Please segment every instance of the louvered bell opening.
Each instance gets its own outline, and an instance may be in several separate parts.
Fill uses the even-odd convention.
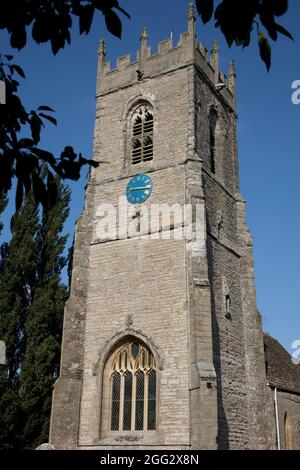
[[[140,116],[138,116],[135,121],[133,127],[133,136],[140,136],[142,133],[142,124],[143,124],[142,120]]]
[[[147,133],[152,134],[153,132],[153,120],[149,121],[145,121],[144,126],[144,132]]]
[[[142,149],[141,142],[139,139],[135,138],[132,141],[132,164],[137,164],[141,162],[142,160]]]
[[[149,161],[153,160],[153,143],[152,139],[149,136],[144,139],[143,156],[143,161]]]
[[[147,113],[146,111],[144,122],[144,126],[153,129],[153,115],[148,111]]]

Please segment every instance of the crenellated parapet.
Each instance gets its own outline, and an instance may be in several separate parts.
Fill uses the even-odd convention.
[[[142,29],[140,37],[140,47],[137,53],[136,60],[132,60],[131,53],[118,58],[116,68],[112,69],[109,61],[106,61],[104,40],[100,40],[99,51],[97,93],[98,96],[108,93],[117,89],[131,85],[135,82],[143,81],[154,77],[163,73],[168,73],[180,68],[190,65],[195,65],[201,72],[215,89],[215,92],[222,95],[223,98],[234,110],[236,89],[235,81],[236,77],[233,63],[230,64],[228,76],[219,69],[219,47],[216,41],[213,42],[210,55],[206,48],[202,43],[198,44],[196,37],[196,28],[195,7],[191,4],[188,11],[188,31],[181,34],[178,43],[174,45],[171,37],[159,42],[157,49],[157,53],[152,53],[151,48],[148,44],[148,33],[146,28]]]

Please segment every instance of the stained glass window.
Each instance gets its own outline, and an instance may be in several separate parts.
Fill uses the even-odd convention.
[[[156,371],[152,369],[149,373],[148,376],[148,430],[154,430],[156,427]]]
[[[123,422],[123,430],[127,431],[132,429],[131,428],[131,424],[132,404],[132,373],[128,371],[124,374],[124,401]]]
[[[121,377],[119,373],[118,372],[114,372],[112,376],[112,402],[111,423],[111,430],[118,430],[119,428],[119,424],[120,402],[120,389]]]
[[[156,397],[157,379],[156,365],[154,357],[149,349],[140,343],[136,342],[131,342],[118,348],[113,357],[110,376],[111,384],[111,431],[151,431],[156,429],[156,405],[157,401]]]
[[[140,345],[137,343],[133,343],[135,344],[132,344],[131,348],[131,352],[134,359],[136,359],[136,358],[138,354],[140,349]]]
[[[144,385],[145,377],[144,373],[140,370],[136,373],[136,407],[135,428],[137,430],[143,430],[144,426]]]

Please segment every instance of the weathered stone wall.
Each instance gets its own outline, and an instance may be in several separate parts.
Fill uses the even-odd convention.
[[[86,314],[86,301],[89,272],[89,252],[93,228],[93,187],[87,189],[85,209],[77,223],[74,244],[74,251],[71,290],[71,295],[65,307],[60,370],[60,377],[54,385],[49,440],[56,448],[73,449],[77,447],[78,439],[79,414],[82,384],[85,318]]]
[[[128,335],[137,331],[145,341],[149,340],[161,354],[163,365],[158,374],[159,401],[158,412],[158,436],[149,436],[150,442],[159,445],[189,445],[189,405],[188,382],[188,355],[186,337],[187,322],[186,307],[186,300],[182,294],[186,288],[184,242],[172,241],[148,241],[130,240],[94,245],[91,251],[91,272],[90,276],[85,337],[85,359],[80,427],[80,445],[94,444],[99,434],[99,424],[101,396],[104,391],[97,388],[102,368],[94,376],[93,369],[99,358],[99,354],[109,340],[113,340],[116,335],[127,330],[126,322],[129,314],[131,325]],[[119,436],[114,433],[108,437],[102,434],[103,444],[119,445]],[[136,437],[136,445],[148,444],[147,438]]]
[[[100,97],[97,103],[95,138],[95,151],[94,158],[103,162],[98,170],[92,172],[92,179],[95,184],[127,177],[140,171],[149,172],[162,168],[168,168],[184,162],[186,157],[188,107],[187,102],[187,77],[186,68],[172,73],[141,82],[134,81],[131,86]],[[129,141],[126,124],[129,112],[140,103],[145,101],[153,105],[154,115],[154,160],[143,164],[131,165],[127,163],[128,158],[126,145]]]
[[[245,368],[245,350],[243,330],[241,283],[241,275],[237,210],[237,202],[232,190],[238,189],[238,177],[235,173],[236,166],[235,162],[236,158],[231,129],[234,111],[224,104],[210,84],[205,82],[198,71],[196,77],[196,151],[203,161],[203,175],[202,180],[207,218],[207,229],[208,235],[207,244],[208,270],[212,302],[211,306],[213,347],[213,357],[217,375],[218,411],[218,446],[223,449],[230,448],[247,448],[248,430],[247,415],[245,415],[247,387]],[[215,175],[210,172],[209,158],[210,152],[209,119],[209,113],[212,106],[217,110],[218,118],[216,131],[215,160]],[[230,296],[230,317],[226,318],[225,293],[225,284]]]
[[[217,113],[215,160],[216,167],[215,174],[217,179],[231,194],[235,194],[239,192],[239,182],[237,153],[236,134],[236,121],[237,117],[234,108],[226,102],[221,94],[217,93],[212,83],[207,78],[200,69],[196,68],[195,81],[195,90],[196,96],[194,114],[195,112],[195,134],[196,140],[195,144],[197,153],[202,160],[206,170],[210,170],[209,159],[210,155],[209,116],[211,108],[215,109]]]
[[[274,448],[274,429],[271,416],[272,406],[266,385],[263,348],[262,329],[257,311],[254,281],[252,246],[252,240],[246,224],[243,202],[239,193],[239,183],[235,112],[203,77],[202,73],[197,70],[195,91],[196,95],[196,119],[195,128],[197,153],[203,160],[202,178],[207,220],[207,252],[212,303],[211,307],[214,362],[217,374],[218,410],[218,445],[220,449]],[[215,144],[215,173],[211,174],[209,158],[210,153],[209,114],[212,105],[218,114]],[[226,291],[230,298],[230,309],[229,316],[226,309]]]
[[[129,436],[128,443],[116,433],[108,434],[98,429],[101,418],[101,396],[108,384],[101,384],[101,366],[94,373],[94,368],[106,343],[127,329],[126,322],[129,315],[131,325],[128,334],[139,333],[141,337],[160,352],[163,366],[158,375],[159,402],[158,409],[158,431],[145,436],[135,435],[135,445],[144,447],[150,444],[158,446],[177,446],[183,448],[190,445],[189,361],[187,336],[186,275],[185,241],[131,240],[96,242],[97,237],[94,231],[94,243],[90,249],[89,257],[90,261],[88,285],[84,351],[85,360],[80,415],[79,445],[118,446],[132,442],[133,436]],[[110,163],[101,165],[101,170],[93,171],[91,183],[95,189],[95,211],[100,204],[109,203],[118,206],[119,196],[123,196],[130,176],[141,170],[151,175],[153,182],[153,195],[145,204],[146,209],[151,204],[185,203],[185,171],[183,163],[186,158],[187,130],[187,70],[179,70],[174,74],[147,81],[102,97],[97,114],[96,137],[96,156]],[[133,166],[123,164],[126,157],[126,129],[123,125],[132,106],[137,105],[139,99],[148,100],[154,107],[154,149],[155,159],[147,165]],[[97,224],[97,216],[94,212],[92,219]]]
[[[208,244],[209,274],[211,283],[212,301],[212,320],[214,351],[214,361],[217,373],[218,393],[219,427],[219,448],[245,448],[247,444],[247,417],[245,413],[245,399],[247,391],[245,372],[245,353],[243,337],[243,319],[240,314],[241,308],[240,269],[238,256],[209,237]],[[226,319],[224,306],[224,295],[223,280],[225,276],[231,295],[231,317]]]

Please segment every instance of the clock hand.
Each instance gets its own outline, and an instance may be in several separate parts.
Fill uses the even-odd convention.
[[[151,186],[147,186],[143,187],[139,187],[129,188],[130,191],[140,190],[147,189],[151,189]]]

